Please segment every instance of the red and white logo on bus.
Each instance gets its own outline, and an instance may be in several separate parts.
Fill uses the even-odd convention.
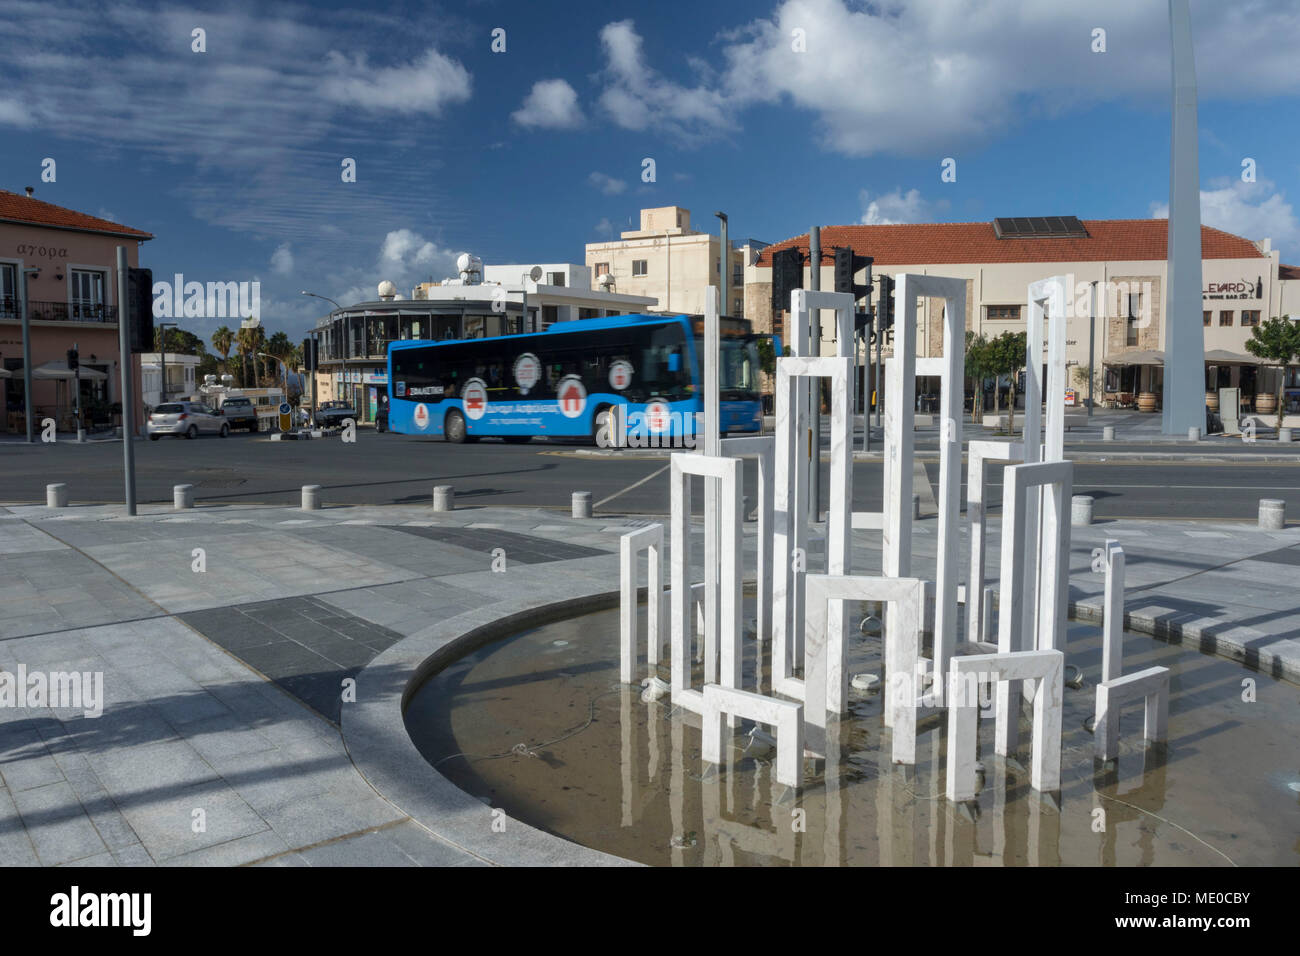
[[[670,408],[667,403],[659,399],[652,399],[647,405],[644,415],[647,429],[651,434],[661,434],[670,428]]]
[[[537,355],[530,353],[523,353],[517,359],[513,368],[513,372],[516,383],[525,394],[537,384],[541,376],[541,365]]]
[[[488,399],[485,383],[481,379],[471,378],[466,382],[461,395],[464,412],[466,417],[472,420],[481,419],[487,411]]]
[[[416,405],[414,412],[414,422],[417,427],[422,430],[428,427],[429,419],[429,414],[427,406],[423,402]]]
[[[609,383],[614,390],[621,391],[627,388],[632,381],[633,369],[631,363],[620,359],[611,364],[609,372]]]
[[[573,375],[561,378],[556,390],[560,413],[570,419],[579,418],[583,413],[587,403],[587,391],[580,377]]]

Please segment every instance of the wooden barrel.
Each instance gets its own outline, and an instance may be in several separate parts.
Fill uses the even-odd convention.
[[[1151,392],[1141,392],[1138,398],[1138,411],[1150,413],[1156,411],[1157,398],[1155,393]]]
[[[1207,391],[1205,401],[1207,409],[1218,412],[1219,407],[1219,398],[1217,392],[1213,391]]]
[[[1277,403],[1276,394],[1269,392],[1259,392],[1255,398],[1255,412],[1258,414],[1271,414],[1276,412],[1277,408]]]

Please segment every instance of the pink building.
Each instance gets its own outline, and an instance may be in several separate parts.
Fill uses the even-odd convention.
[[[138,266],[140,244],[154,237],[149,233],[38,200],[29,187],[26,196],[0,189],[0,367],[11,374],[0,378],[4,414],[0,421],[0,430],[24,432],[24,394],[20,285],[27,269],[39,268],[39,273],[26,275],[26,296],[29,319],[33,371],[54,362],[47,370],[66,369],[66,351],[77,344],[82,369],[87,371],[81,382],[83,416],[89,421],[110,421],[109,405],[120,401],[120,380],[116,264],[116,246],[126,245],[129,266]],[[43,377],[33,380],[33,403],[37,418],[56,418],[60,431],[75,427],[73,383],[63,380]],[[133,359],[135,396],[140,397],[140,366]]]

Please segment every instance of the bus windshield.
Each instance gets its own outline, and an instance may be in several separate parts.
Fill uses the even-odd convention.
[[[757,340],[753,337],[739,338],[725,338],[721,340],[721,358],[719,371],[721,400],[752,400],[758,398],[760,363],[757,346]]]

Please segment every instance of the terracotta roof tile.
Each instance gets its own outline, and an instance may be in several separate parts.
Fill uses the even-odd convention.
[[[1279,264],[1278,273],[1278,279],[1291,280],[1300,279],[1300,266],[1296,266],[1283,264]]]
[[[0,221],[47,226],[115,235],[143,240],[153,239],[152,234],[100,218],[92,216],[19,194],[0,189]]]
[[[991,222],[826,226],[820,230],[824,261],[834,246],[850,246],[857,254],[872,256],[878,265],[895,266],[930,264],[1048,262],[1127,261],[1166,260],[1167,219],[1138,219],[1134,220],[1084,220],[1087,237],[998,239]],[[1216,229],[1202,226],[1202,253],[1204,258],[1266,258],[1251,241]],[[759,266],[770,267],[773,252],[796,246],[806,255],[809,249],[807,233],[766,247],[757,260]]]

